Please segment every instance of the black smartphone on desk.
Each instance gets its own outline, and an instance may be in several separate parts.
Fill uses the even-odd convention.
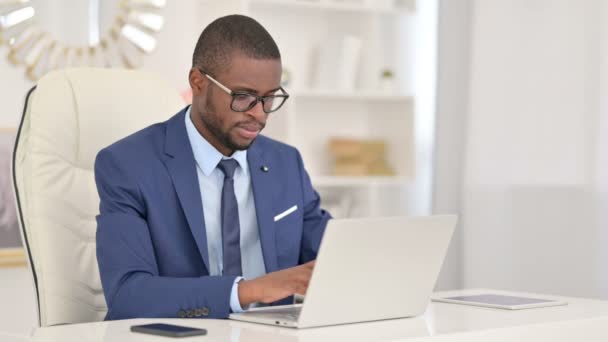
[[[206,335],[208,330],[204,329],[196,328],[160,323],[152,324],[139,325],[131,326],[130,330],[134,332],[171,337],[186,337],[193,336]]]

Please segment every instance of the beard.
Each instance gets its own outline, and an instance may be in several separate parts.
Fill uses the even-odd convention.
[[[221,123],[218,118],[219,117],[216,113],[215,107],[209,100],[205,109],[204,113],[198,113],[203,123],[208,130],[217,140],[220,144],[232,151],[247,150],[252,144],[256,138],[247,143],[240,143],[234,140],[230,135],[231,130],[241,125],[251,125],[251,122],[239,122],[224,132],[221,127]],[[265,125],[258,122],[254,123],[259,126],[260,132],[264,127]]]

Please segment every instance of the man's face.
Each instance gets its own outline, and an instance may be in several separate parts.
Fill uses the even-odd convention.
[[[232,97],[202,74],[193,81],[193,74],[200,73],[193,69],[191,73],[190,80],[193,87],[193,120],[200,133],[217,149],[225,155],[231,155],[234,151],[247,149],[265,126],[268,114],[264,113],[261,101],[247,112],[236,112],[231,109]],[[231,58],[229,68],[216,75],[211,75],[219,82],[235,92],[246,92],[261,96],[273,94],[280,86],[281,70],[281,61],[277,59],[257,59],[245,56],[239,53],[234,53]],[[200,83],[200,88],[196,86]]]

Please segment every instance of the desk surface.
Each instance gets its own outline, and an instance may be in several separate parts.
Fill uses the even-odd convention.
[[[208,330],[208,336],[182,339],[184,341],[244,341],[396,341],[505,341],[509,340],[528,341],[546,340],[551,341],[570,341],[579,339],[584,336],[585,341],[608,341],[608,301],[603,301],[561,297],[555,297],[568,301],[568,306],[562,306],[514,311],[432,302],[423,316],[412,318],[298,330],[287,328],[224,320],[176,319],[142,319],[69,325],[36,329],[29,338],[30,341],[66,342],[77,341],[171,341],[167,338],[133,333],[128,330],[131,325],[161,322],[204,328]],[[475,293],[480,290],[441,292],[440,295],[459,295]],[[8,339],[0,335],[2,341],[13,342],[7,334]],[[15,342],[22,342],[14,334]],[[500,292],[507,294],[519,294],[511,292]]]

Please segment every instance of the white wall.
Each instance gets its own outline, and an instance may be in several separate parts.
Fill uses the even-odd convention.
[[[22,107],[26,92],[33,84],[26,80],[23,69],[14,67],[4,58],[8,53],[5,45],[0,47],[0,76],[0,127],[17,127],[20,116],[22,111]]]
[[[165,23],[164,27],[157,36],[159,42],[155,51],[144,59],[143,69],[158,72],[174,86],[178,89],[183,90],[189,88],[187,77],[191,62],[191,56],[198,37],[203,29],[213,18],[237,11],[235,7],[236,2],[232,2],[232,7],[218,1],[202,0],[181,0],[179,1],[168,1],[162,12],[165,18]],[[15,67],[6,60],[8,50],[6,45],[0,45],[0,127],[17,127],[22,111],[25,93],[35,84],[26,79],[23,66]],[[71,7],[64,7],[64,18],[69,18]],[[61,33],[67,33],[64,29]],[[71,37],[75,39],[79,37]]]
[[[454,1],[450,0],[440,1],[439,16],[437,99],[434,169],[433,214],[460,214],[460,219],[451,242],[437,285],[437,290],[458,289],[463,287],[463,265],[462,240],[463,236],[461,192],[463,175],[465,130],[468,111],[470,57],[471,15],[471,0]]]
[[[29,336],[38,323],[36,297],[31,274],[27,268],[23,267],[8,268],[3,266],[0,270],[0,304],[0,331],[5,334]],[[3,337],[2,341],[7,339]]]
[[[438,41],[439,1],[435,0],[418,0],[416,4],[416,14],[414,24],[410,27],[401,27],[402,31],[415,30],[415,34],[411,37],[414,41],[413,63],[405,64],[410,68],[413,75],[413,86],[415,97],[415,120],[414,125],[415,135],[416,171],[415,169],[416,181],[412,189],[409,201],[411,215],[428,215],[432,209],[432,195],[435,137],[435,119],[437,105],[436,101],[437,81]],[[406,53],[402,53],[400,57],[405,58]]]
[[[600,0],[569,1],[565,0],[446,0],[441,2],[440,21],[437,132],[435,167],[434,213],[459,212],[461,220],[438,284],[439,289],[466,287],[486,287],[590,297],[608,298],[608,150],[608,7],[608,3]]]
[[[579,296],[608,298],[606,283],[607,265],[606,215],[601,215],[601,208],[607,208],[598,185],[606,179],[606,144],[602,144],[605,134],[606,88],[605,47],[608,34],[602,21],[605,17],[606,5],[602,0],[571,1],[567,0],[475,0],[473,4],[472,40],[469,101],[470,107],[466,128],[464,184],[462,194],[463,212],[463,281],[465,287],[490,287]]]

